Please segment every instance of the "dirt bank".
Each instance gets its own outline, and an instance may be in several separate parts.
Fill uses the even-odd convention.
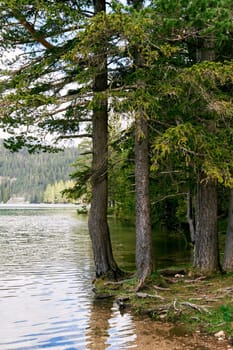
[[[200,334],[199,332],[190,334],[185,333],[185,329],[180,326],[174,326],[166,323],[162,324],[154,322],[149,319],[139,320],[135,321],[137,338],[135,342],[137,345],[134,349],[147,350],[233,350],[233,347],[229,343],[228,339],[221,340],[217,340],[214,336],[204,335]]]
[[[210,349],[229,350],[233,349],[233,275],[229,274],[212,276],[202,276],[192,271],[185,271],[181,273],[171,273],[165,272],[169,275],[156,274],[149,279],[139,291],[137,289],[137,282],[135,278],[117,282],[97,281],[97,289],[100,294],[103,293],[109,294],[118,301],[119,307],[122,311],[130,309],[133,314],[140,319],[136,320],[137,349],[150,350],[176,350],[180,349],[191,350],[206,350]],[[215,336],[217,332],[222,332],[223,336]]]

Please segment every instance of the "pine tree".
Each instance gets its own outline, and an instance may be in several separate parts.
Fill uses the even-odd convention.
[[[3,126],[8,130],[16,129],[18,133],[6,141],[5,145],[9,147],[14,151],[26,146],[30,152],[40,149],[49,151],[52,147],[47,143],[46,134],[55,134],[55,141],[79,137],[80,123],[87,122],[87,128],[81,136],[92,137],[93,142],[92,187],[92,199],[89,222],[90,235],[92,239],[97,277],[107,274],[115,278],[120,271],[113,258],[107,219],[107,134],[108,120],[106,91],[107,87],[107,60],[105,43],[107,39],[94,29],[97,25],[101,28],[105,24],[106,8],[105,0],[89,1],[15,1],[8,2],[4,1],[0,4],[1,47],[6,51],[16,48],[17,57],[9,61],[4,57],[7,68],[2,74],[4,78],[1,81],[2,100],[1,121]]]

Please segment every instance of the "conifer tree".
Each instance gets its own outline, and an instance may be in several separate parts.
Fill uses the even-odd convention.
[[[173,42],[181,51],[170,67],[170,76],[161,87],[159,92],[162,103],[160,109],[164,131],[160,130],[160,134],[155,141],[155,169],[160,162],[159,158],[164,160],[182,174],[181,180],[191,182],[196,194],[196,222],[194,264],[205,273],[214,273],[219,267],[217,237],[217,182],[226,186],[232,187],[232,120],[233,122],[231,93],[232,85],[231,73],[232,61],[232,38],[230,34],[232,30],[232,3],[228,1],[209,1],[185,2],[181,1],[175,4],[169,1],[155,1],[158,11],[161,11],[161,18],[165,26],[168,41]],[[169,69],[166,73],[168,78]]]
[[[107,75],[106,38],[98,36],[94,29],[97,20],[101,29],[105,21],[106,4],[104,0],[84,1],[33,1],[13,0],[9,2],[3,0],[0,4],[0,21],[2,58],[5,68],[2,72],[1,87],[1,122],[4,128],[9,132],[16,130],[15,134],[6,141],[5,145],[15,151],[26,145],[30,152],[40,149],[45,150],[52,149],[46,138],[47,134],[54,135],[56,141],[84,136],[92,137],[93,143],[92,186],[92,199],[89,222],[90,235],[92,240],[96,272],[96,276],[108,275],[115,279],[120,272],[113,258],[107,219],[107,163],[108,159],[107,144],[108,122],[107,99],[105,95],[107,87]],[[80,126],[86,123],[87,127],[80,135]],[[15,55],[11,58],[7,57],[13,50]]]

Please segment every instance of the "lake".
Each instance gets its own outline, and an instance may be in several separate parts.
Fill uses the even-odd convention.
[[[74,207],[35,206],[0,206],[0,350],[22,350],[45,349],[68,350],[91,350],[156,349],[173,349],[174,339],[169,332],[170,326],[162,326],[148,320],[138,320],[129,312],[121,313],[115,303],[111,301],[98,301],[94,298],[92,281],[95,276],[93,262],[92,251],[87,226],[87,217],[77,215]],[[112,219],[110,223],[114,249],[118,263],[128,269],[134,269],[134,228],[117,222]],[[177,253],[177,243],[182,252],[179,258],[188,260],[189,254],[184,255],[184,242],[178,242],[174,243],[161,241],[161,237],[158,233],[155,264],[162,266],[172,262]],[[186,349],[202,349],[194,346]],[[153,344],[150,342],[153,333]]]

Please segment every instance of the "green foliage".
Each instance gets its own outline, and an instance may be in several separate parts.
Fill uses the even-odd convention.
[[[219,307],[219,311],[222,315],[223,320],[226,322],[232,322],[233,320],[233,307],[230,305],[222,305]]]
[[[152,3],[156,13],[160,18],[161,27],[159,29],[158,27],[159,33],[165,33],[174,40],[179,36],[181,40],[185,40],[188,38],[195,47],[197,36],[204,37],[208,35],[209,33],[214,32],[216,37],[216,48],[226,42],[230,42],[229,34],[232,30],[231,14],[233,9],[231,0],[213,0],[209,1],[205,0],[198,0],[194,2],[187,0],[181,0],[174,2],[171,0],[153,0]]]
[[[130,220],[134,218],[134,209],[135,205],[134,190],[134,180],[133,147],[132,130],[130,129],[126,131],[122,130],[118,123],[115,120],[115,124],[112,127],[110,136],[111,140],[110,147],[109,172],[109,203],[115,216],[121,219],[126,220]]]
[[[179,87],[175,92],[175,96],[170,97],[169,107],[166,100],[164,106],[168,115],[172,115],[174,119],[169,121],[173,126],[168,127],[164,132],[162,136],[157,137],[154,144],[154,149],[155,155],[152,170],[156,170],[160,160],[170,159],[176,164],[186,167],[186,171],[190,171],[190,167],[194,172],[202,169],[205,173],[207,178],[216,178],[218,182],[230,187],[233,185],[231,172],[232,166],[232,125],[233,120],[231,96],[229,94],[229,90],[225,91],[226,84],[231,84],[231,80],[232,62],[221,63],[219,62],[204,62],[187,69],[179,75],[176,81]],[[169,98],[166,91],[165,91],[165,99]],[[188,96],[184,93],[188,90]]]
[[[0,5],[1,12],[0,21],[2,56],[5,68],[1,73],[0,89],[1,93],[1,124],[6,131],[16,133],[17,137],[11,139],[7,144],[14,150],[27,145],[32,152],[36,149],[49,150],[46,134],[54,133],[56,137],[69,137],[79,131],[79,121],[86,117],[83,110],[88,103],[79,103],[75,100],[80,92],[76,78],[79,74],[82,64],[73,63],[64,59],[64,55],[77,44],[76,32],[84,26],[85,12],[91,1],[68,1],[64,2],[44,1],[37,2],[17,1],[3,2]],[[6,49],[13,50],[17,54],[14,58],[4,53]],[[76,92],[70,95],[70,83],[74,83],[72,87]]]

